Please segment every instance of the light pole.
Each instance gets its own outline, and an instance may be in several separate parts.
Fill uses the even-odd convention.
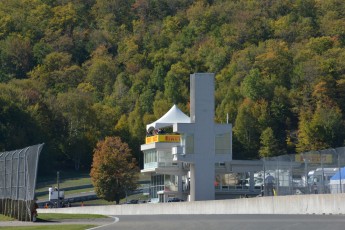
[[[336,149],[332,148],[333,153],[337,155],[337,164],[339,172],[339,180],[340,193],[344,192],[342,190],[342,176],[340,162],[340,155],[337,151]],[[339,190],[339,189],[337,189],[337,193]]]
[[[310,190],[308,182],[308,159],[303,156],[303,160],[305,165],[304,174],[305,172],[305,186],[307,190],[308,193],[310,193]]]
[[[59,171],[57,171],[57,191],[58,195],[57,200],[57,205],[58,209],[60,206],[60,201],[59,197],[60,199],[59,186]]]

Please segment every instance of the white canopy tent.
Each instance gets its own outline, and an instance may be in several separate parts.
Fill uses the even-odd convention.
[[[171,109],[159,119],[156,121],[146,126],[147,131],[150,131],[154,129],[158,129],[166,127],[171,126],[176,123],[191,123],[190,118],[185,114],[175,105],[173,105]]]

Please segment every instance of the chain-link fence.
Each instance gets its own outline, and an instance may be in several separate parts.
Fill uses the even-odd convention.
[[[42,149],[43,143],[38,145],[32,146],[23,149],[0,153],[0,213],[20,220],[27,221],[31,220],[35,197],[34,198],[35,191],[37,170],[39,155]]]
[[[254,179],[263,181],[263,191],[265,195],[282,195],[305,194],[345,193],[345,147],[340,148],[330,149],[316,151],[312,151],[294,155],[286,155],[268,158],[263,158],[263,169],[254,173]]]

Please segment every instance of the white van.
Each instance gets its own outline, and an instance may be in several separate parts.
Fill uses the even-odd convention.
[[[308,174],[308,184],[311,193],[329,193],[330,191],[329,185],[330,183],[330,178],[334,175],[339,171],[339,168],[317,168],[317,169],[309,171]]]

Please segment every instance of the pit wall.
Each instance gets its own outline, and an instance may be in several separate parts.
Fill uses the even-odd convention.
[[[321,214],[345,214],[345,207],[344,202],[345,198],[345,194],[315,194],[311,195],[278,196],[274,197],[260,197],[225,200],[200,201],[190,202],[169,203],[149,204],[111,205],[103,206],[89,206],[53,209],[38,209],[38,213],[62,213],[85,214],[119,215],[151,215],[174,214]]]

